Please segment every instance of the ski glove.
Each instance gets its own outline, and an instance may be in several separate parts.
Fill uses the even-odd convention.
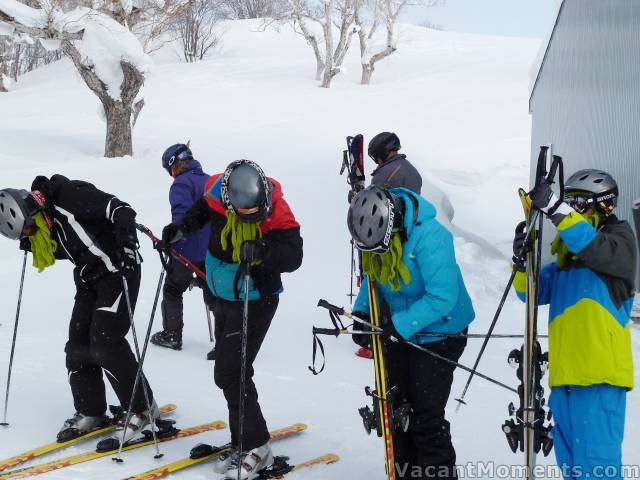
[[[265,257],[268,250],[268,245],[264,241],[260,240],[250,240],[244,242],[241,247],[241,261],[250,264],[254,262],[264,260]]]
[[[390,320],[385,324],[381,333],[381,338],[384,343],[388,345],[390,344],[397,343],[401,340],[403,340],[403,338],[397,331],[392,321]]]
[[[525,246],[525,240],[527,235],[526,230],[526,221],[521,221],[516,227],[513,243],[513,254],[512,261],[514,266],[517,271],[522,272],[526,272],[526,257],[530,247],[528,244],[526,249]]]
[[[569,205],[562,201],[560,201],[556,194],[552,191],[551,186],[545,182],[533,188],[528,194],[531,199],[533,206],[545,214],[550,217],[560,216],[559,221],[574,210]],[[556,225],[560,222],[555,218],[552,219]]]
[[[172,244],[177,242],[183,238],[183,233],[179,225],[173,223],[164,227],[162,233],[162,237],[160,241],[156,243],[155,248],[161,251],[165,251],[169,250]]]
[[[358,346],[370,349],[371,348],[370,341],[371,336],[367,335],[353,334],[352,339]],[[369,315],[365,313],[360,311],[356,311],[351,314],[356,317],[366,321],[370,321]],[[353,327],[352,327],[354,331],[363,331],[366,327],[362,324],[358,322],[354,322]]]
[[[30,242],[29,237],[24,237],[20,239],[19,245],[19,249],[26,252],[30,252],[32,251]]]

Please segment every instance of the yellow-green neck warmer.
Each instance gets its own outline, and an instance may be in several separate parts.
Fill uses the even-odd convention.
[[[410,272],[402,259],[403,248],[399,232],[392,236],[389,250],[382,255],[369,252],[362,252],[362,265],[364,273],[370,278],[382,284],[388,284],[393,292],[399,291],[401,287],[401,279],[407,286],[411,280]]]
[[[243,222],[231,211],[226,211],[227,222],[221,233],[221,245],[223,250],[227,251],[229,247],[229,237],[231,240],[231,244],[233,249],[232,254],[232,258],[234,262],[239,263],[241,258],[241,246],[245,241],[254,240],[258,238],[262,238],[262,232],[260,228],[260,222],[249,223]]]
[[[43,214],[40,212],[32,216],[38,228],[35,234],[29,237],[33,259],[33,265],[40,273],[46,268],[54,264],[55,260],[54,253],[57,248],[57,242],[51,238],[51,233]]]
[[[569,260],[577,258],[568,248],[558,233],[551,244],[551,254],[557,256],[556,262],[559,269],[564,268]],[[581,214],[583,218],[587,221],[597,230],[601,223],[601,219],[599,213],[593,213],[589,214]]]

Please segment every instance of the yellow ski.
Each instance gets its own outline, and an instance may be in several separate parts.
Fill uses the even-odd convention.
[[[76,444],[103,434],[111,432],[116,429],[117,425],[115,423],[90,432],[86,434],[64,442],[52,442],[3,460],[0,460],[0,472],[9,469],[36,458]],[[161,414],[164,415],[174,412],[177,406],[173,404],[168,404],[161,407]]]

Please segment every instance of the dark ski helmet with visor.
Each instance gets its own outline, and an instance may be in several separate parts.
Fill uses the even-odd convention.
[[[400,231],[403,225],[404,207],[401,199],[390,192],[377,186],[370,186],[357,194],[353,199],[349,208],[347,221],[349,230],[356,247],[360,250],[380,254],[386,253],[389,249],[393,232]]]
[[[169,147],[164,153],[162,157],[162,165],[165,170],[170,174],[173,166],[180,161],[186,160],[187,161],[193,160],[193,155],[188,145],[184,144],[176,144]]]
[[[226,169],[221,178],[221,200],[227,210],[233,211],[243,222],[256,222],[264,220],[272,211],[272,198],[273,186],[264,173],[260,166],[249,160],[242,159],[231,163]]]
[[[618,195],[618,188],[617,183],[611,175],[601,170],[595,169],[585,169],[575,172],[565,183],[565,196],[564,200],[575,210],[579,213],[584,213],[593,208],[600,213],[606,216],[612,213],[617,205]]]
[[[382,132],[373,137],[369,143],[368,148],[368,154],[371,159],[378,164],[382,162],[386,159],[390,152],[400,150],[401,146],[399,138],[395,133],[389,132]]]
[[[33,217],[40,209],[27,190],[7,188],[0,191],[0,234],[12,240],[18,240],[25,236],[27,229],[35,225]]]

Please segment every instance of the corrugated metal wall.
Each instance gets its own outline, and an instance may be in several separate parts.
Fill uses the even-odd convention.
[[[565,0],[539,77],[531,99],[530,108],[532,115],[532,176],[540,145],[552,143],[556,154],[563,156],[567,175],[581,168],[600,168],[612,173],[618,182],[621,194],[617,213],[620,218],[631,220],[631,202],[640,196],[640,0]]]

